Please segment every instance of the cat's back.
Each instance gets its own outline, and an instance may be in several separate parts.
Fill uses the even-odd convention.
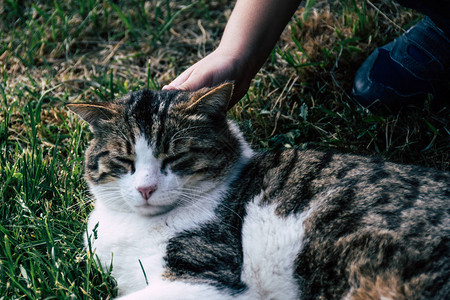
[[[287,215],[304,211],[308,207],[315,206],[332,205],[335,201],[344,202],[355,209],[379,208],[392,209],[396,208],[396,212],[412,209],[426,208],[430,211],[439,211],[443,214],[448,213],[446,209],[450,196],[450,173],[438,170],[416,166],[392,163],[376,158],[330,152],[324,152],[312,150],[297,150],[291,149],[277,152],[264,152],[256,155],[244,170],[240,178],[236,182],[234,193],[242,195],[242,201],[257,196],[261,199],[261,203],[274,204],[279,215]]]
[[[247,251],[259,252],[253,248],[266,249],[264,265],[271,265],[273,257],[291,256],[294,264],[281,267],[288,271],[290,267],[295,275],[292,284],[299,284],[298,292],[303,295],[302,299],[336,299],[340,298],[355,299],[378,299],[389,294],[395,299],[435,299],[449,295],[450,218],[449,214],[450,192],[450,174],[442,171],[412,166],[395,164],[372,158],[329,152],[287,150],[278,152],[267,152],[256,155],[244,171],[240,186],[247,186],[239,192],[248,201],[243,229],[244,264]],[[264,235],[275,237],[271,244],[263,239]],[[276,254],[270,247],[280,250]],[[290,283],[286,279],[279,282]],[[273,269],[281,266],[269,266]]]

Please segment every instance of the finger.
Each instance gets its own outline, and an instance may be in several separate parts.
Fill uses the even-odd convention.
[[[205,86],[207,86],[204,76],[197,74],[195,74],[195,70],[193,70],[193,71],[189,73],[189,75],[184,82],[183,81],[180,85],[176,86],[176,89],[190,91],[194,91],[199,89]]]
[[[189,68],[182,73],[169,84],[169,86],[173,87],[176,89],[186,81],[190,76],[194,69],[193,66]]]
[[[172,86],[169,84],[170,85],[166,85],[162,87],[162,90],[176,90],[176,88]]]
[[[192,72],[188,73],[186,74],[188,74],[187,78],[184,78],[185,76],[179,80],[178,79],[180,78],[175,79],[174,82],[171,83],[163,88],[163,89],[168,90],[180,90],[193,91],[199,88],[195,88],[198,84],[199,86],[198,81],[196,85],[195,80],[192,80],[191,75],[194,73]],[[183,82],[182,79],[185,79]]]

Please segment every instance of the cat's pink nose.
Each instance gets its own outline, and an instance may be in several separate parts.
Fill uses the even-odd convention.
[[[148,186],[143,186],[137,187],[137,189],[145,200],[148,200],[156,189],[156,185],[152,185]]]

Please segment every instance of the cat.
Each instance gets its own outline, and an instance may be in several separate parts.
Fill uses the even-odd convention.
[[[450,173],[421,167],[389,163],[377,158],[310,150],[253,151],[235,124],[226,117],[227,106],[233,90],[233,84],[228,82],[214,88],[207,88],[194,92],[145,90],[134,92],[112,102],[72,104],[68,107],[88,123],[93,135],[85,157],[85,177],[95,201],[95,207],[88,219],[88,232],[97,237],[87,241],[104,266],[112,266],[112,274],[117,280],[119,299],[282,299],[448,299],[450,292]]]

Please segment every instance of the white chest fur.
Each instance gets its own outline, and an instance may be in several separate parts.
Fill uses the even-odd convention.
[[[167,241],[175,234],[176,230],[172,227],[166,226],[164,219],[160,217],[154,218],[150,218],[131,213],[125,213],[112,211],[97,203],[96,207],[89,218],[88,227],[88,233],[91,234],[94,228],[97,227],[96,232],[97,239],[91,239],[93,249],[105,268],[109,268],[112,261],[113,267],[112,273],[118,284],[120,294],[126,294],[144,288],[147,283],[160,278],[163,271],[164,258]]]
[[[164,271],[164,260],[168,241],[180,231],[193,229],[211,219],[217,203],[211,199],[200,213],[195,207],[182,207],[162,216],[143,216],[130,212],[120,212],[112,210],[103,205],[101,201],[97,201],[94,211],[90,215],[88,223],[88,233],[91,237],[92,249],[99,258],[105,268],[109,268],[112,262],[113,268],[112,274],[119,285],[119,294],[127,294],[142,289],[148,284],[161,280],[161,276]],[[95,227],[97,239],[93,238],[93,231]]]

